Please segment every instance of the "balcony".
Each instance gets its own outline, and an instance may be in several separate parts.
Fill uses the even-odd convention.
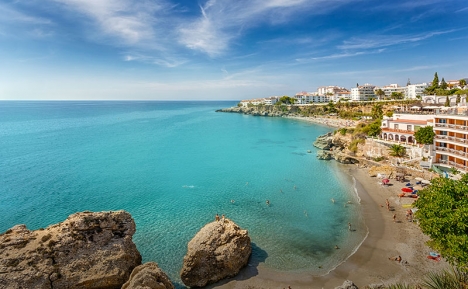
[[[459,164],[455,162],[441,159],[439,159],[433,164],[437,165],[441,165],[447,167],[454,167],[461,170],[466,171],[464,172],[468,171],[468,166],[462,165],[464,164]]]
[[[440,140],[451,141],[455,143],[464,144],[468,144],[468,139],[459,138],[451,136],[443,135],[436,135],[435,138],[436,139]]]
[[[413,135],[414,133],[414,131],[399,129],[386,128],[382,128],[382,132],[389,132],[400,133],[409,134]]]
[[[452,124],[440,123],[435,123],[435,127],[444,128],[454,129],[455,130],[468,131],[468,126],[456,125]]]

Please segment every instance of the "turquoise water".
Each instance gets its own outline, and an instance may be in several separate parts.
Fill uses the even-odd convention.
[[[348,231],[347,222],[357,227],[362,226],[358,205],[351,180],[339,172],[333,162],[319,161],[315,158],[316,149],[311,145],[316,137],[327,132],[329,128],[289,119],[246,116],[238,114],[216,113],[215,109],[232,106],[236,102],[0,102],[0,233],[21,222],[32,230],[65,220],[68,215],[80,211],[126,210],[132,214],[137,225],[134,240],[145,261],[155,261],[177,282],[187,243],[204,224],[213,220],[216,213],[223,214],[248,230],[255,245],[253,264],[259,263],[274,270],[311,272],[315,274],[324,274],[349,256],[362,240],[364,235]],[[335,243],[342,249],[334,250]]]

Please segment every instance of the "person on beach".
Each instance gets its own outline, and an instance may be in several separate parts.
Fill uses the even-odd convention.
[[[220,219],[219,215],[217,213],[215,216],[215,221],[219,221]]]
[[[223,214],[221,218],[221,220],[224,224],[225,220],[225,215]]]
[[[389,201],[390,200],[386,199],[386,206],[388,211],[390,211],[390,206]]]
[[[393,222],[396,222],[396,214],[393,214]]]
[[[348,230],[351,231],[351,224],[352,223],[348,222]]]
[[[390,259],[389,260],[401,262],[402,259],[400,255],[397,256],[388,258]]]

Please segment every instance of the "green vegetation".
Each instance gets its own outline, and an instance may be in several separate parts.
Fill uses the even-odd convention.
[[[433,144],[433,142],[435,134],[432,126],[426,126],[421,128],[415,132],[414,136],[417,142],[421,144]]]
[[[295,99],[287,96],[283,96],[274,104],[277,105],[290,105],[295,103]]]
[[[391,99],[403,99],[404,97],[403,93],[399,92],[392,92],[391,97]]]
[[[372,118],[375,119],[381,119],[383,118],[383,114],[382,105],[380,104],[376,104],[372,107],[371,114]]]
[[[351,152],[356,153],[358,150],[358,146],[359,144],[363,144],[365,141],[365,139],[357,138],[358,139],[354,139],[349,145],[348,148]]]
[[[460,79],[459,81],[459,85],[462,86],[466,86],[467,84],[467,83],[466,79]]]
[[[346,135],[347,132],[347,128],[341,128],[338,130],[341,135]]]
[[[381,89],[380,88],[376,91],[376,95],[380,98],[378,99],[383,99],[385,95],[385,92]]]
[[[390,152],[390,155],[393,156],[398,157],[402,157],[406,155],[406,148],[403,146],[398,144],[394,144],[389,148]]]
[[[415,204],[419,209],[416,213],[422,232],[430,237],[428,245],[437,251],[452,264],[466,272],[468,268],[468,174],[464,174],[459,181],[453,180],[449,178],[437,178],[432,180],[430,186],[419,192],[419,197]],[[444,287],[447,288],[459,288],[457,287]]]

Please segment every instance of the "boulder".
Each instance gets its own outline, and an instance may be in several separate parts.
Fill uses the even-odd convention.
[[[317,158],[320,160],[331,160],[333,157],[332,153],[328,152],[330,151],[321,150],[317,152]]]
[[[337,161],[343,164],[354,164],[359,163],[359,160],[349,156],[349,155],[343,153],[338,151],[337,151],[333,153],[333,158]]]
[[[335,287],[335,289],[358,289],[358,288],[352,281],[348,280],[345,280],[347,281],[343,281],[345,282],[340,286]]]
[[[183,261],[183,267],[181,271],[181,278],[184,284],[190,287],[201,287],[238,274],[241,268],[247,265],[251,252],[251,241],[247,231],[242,229],[232,221],[224,218],[222,220],[213,222],[206,225],[202,228],[188,244],[188,250]]]
[[[132,270],[141,263],[141,256],[132,240],[132,236],[135,232],[135,224],[130,214],[124,211],[102,212],[96,213],[86,212],[70,215],[64,222],[31,232],[23,225],[13,227],[0,236],[0,284],[6,288],[120,288],[127,280]]]
[[[313,144],[316,147],[322,150],[330,150],[330,149],[333,145],[333,135],[331,132],[327,133],[327,134],[319,136]]]
[[[156,263],[152,262],[148,262],[135,268],[132,272],[129,279],[122,287],[122,289],[174,289],[175,287],[171,282],[166,274],[160,269]]]

